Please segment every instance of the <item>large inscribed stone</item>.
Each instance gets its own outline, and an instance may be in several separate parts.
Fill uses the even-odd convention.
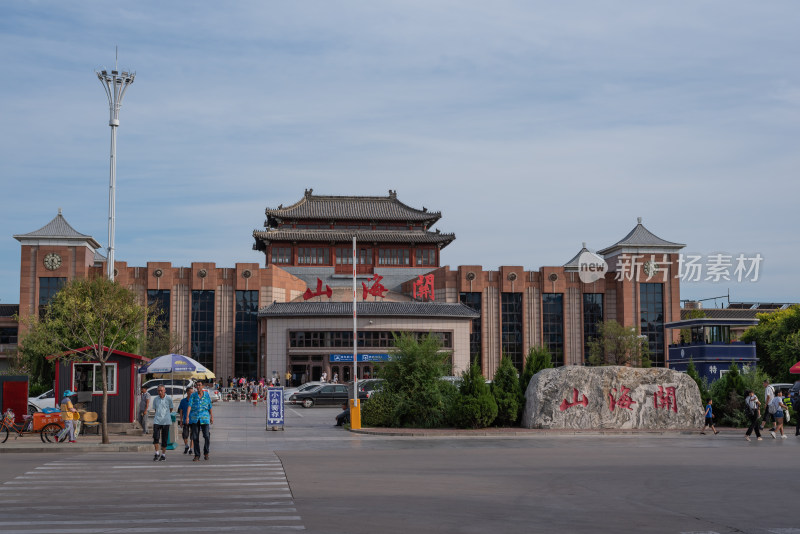
[[[532,377],[525,394],[526,401],[522,422],[522,427],[552,429],[675,429],[696,428],[703,426],[703,408],[699,390],[695,382],[686,374],[663,368],[635,368],[616,366],[598,367],[569,366],[543,370]]]

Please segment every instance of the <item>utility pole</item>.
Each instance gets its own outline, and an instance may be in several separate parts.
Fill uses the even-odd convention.
[[[110,113],[109,125],[111,129],[110,167],[109,192],[108,239],[107,274],[108,279],[113,281],[115,276],[115,247],[114,243],[115,233],[115,196],[116,174],[116,130],[119,125],[119,113],[124,95],[128,87],[134,82],[135,72],[119,71],[117,67],[117,61],[115,57],[115,67],[110,72],[106,70],[95,71],[105,90],[108,98]]]

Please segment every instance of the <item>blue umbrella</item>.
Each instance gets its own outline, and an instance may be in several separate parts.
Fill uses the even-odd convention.
[[[155,358],[139,369],[139,374],[152,374],[157,377],[162,378],[187,378],[210,379],[216,378],[214,373],[202,364],[191,358],[183,355],[175,354],[168,354]]]

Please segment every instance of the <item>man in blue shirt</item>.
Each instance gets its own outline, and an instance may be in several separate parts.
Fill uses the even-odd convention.
[[[166,456],[165,454],[167,445],[169,429],[171,422],[171,413],[173,409],[173,402],[170,396],[165,394],[165,386],[159,385],[157,389],[158,394],[153,400],[154,415],[153,424],[153,441],[155,452],[154,461],[166,461]],[[161,452],[159,456],[159,437],[161,444]]]
[[[190,398],[194,390],[191,385],[185,389],[186,396],[181,401],[178,408],[178,423],[182,428],[182,436],[185,447],[184,454],[188,454],[191,449],[190,441],[191,429],[188,414],[190,403]]]
[[[202,431],[204,443],[203,451],[205,460],[209,460],[210,438],[209,425],[213,424],[213,418],[212,405],[210,397],[204,390],[203,383],[199,381],[196,385],[197,390],[190,396],[190,404],[188,411],[190,424],[192,425],[192,445],[194,453],[193,461],[199,461],[200,456],[199,439],[200,434]]]

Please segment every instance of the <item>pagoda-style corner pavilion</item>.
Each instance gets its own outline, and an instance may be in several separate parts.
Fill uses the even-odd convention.
[[[427,208],[415,209],[399,201],[396,192],[390,189],[388,197],[352,196],[329,196],[313,195],[313,189],[307,189],[303,198],[291,206],[266,209],[265,230],[252,233],[256,242],[253,249],[265,252],[267,265],[274,265],[285,269],[295,267],[333,267],[334,274],[352,274],[352,239],[355,234],[357,241],[357,274],[372,274],[376,268],[412,268],[432,270],[440,266],[440,250],[455,239],[455,234],[445,234],[429,230],[441,217],[441,212],[429,212]]]

